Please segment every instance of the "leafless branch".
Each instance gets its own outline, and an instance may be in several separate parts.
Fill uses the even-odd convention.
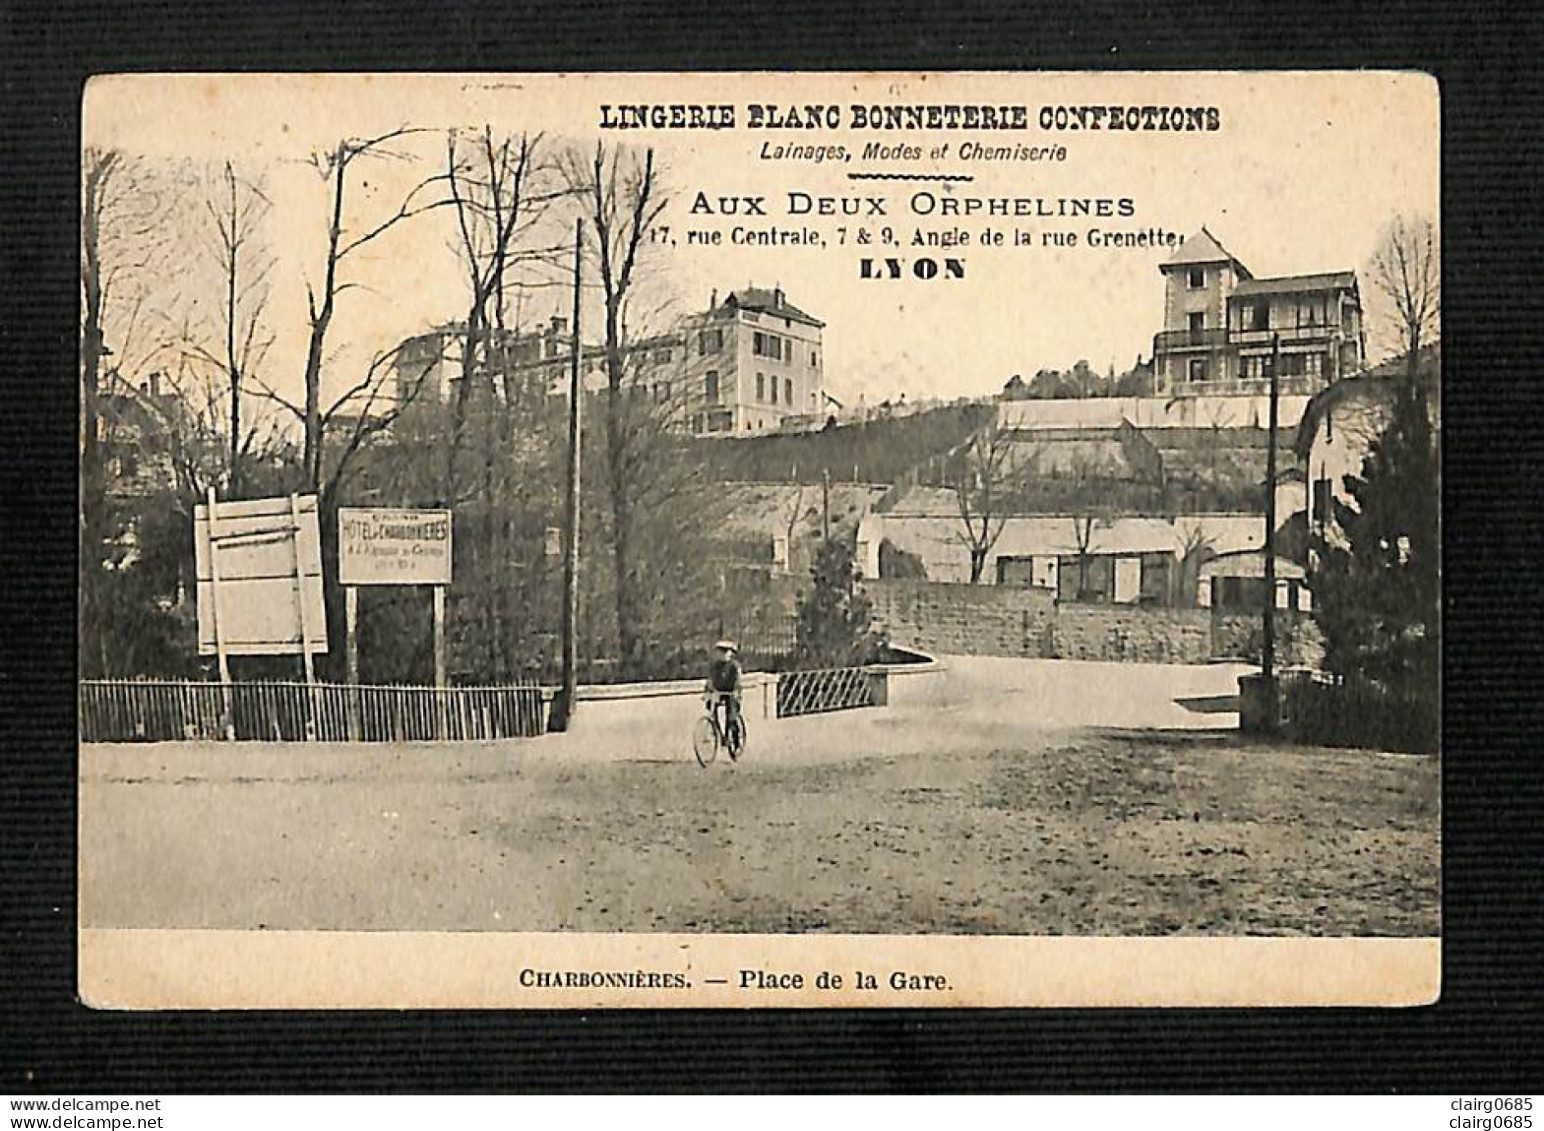
[[[1427,217],[1396,216],[1388,225],[1372,258],[1369,273],[1375,290],[1392,305],[1394,324],[1391,329],[1400,349],[1410,358],[1411,372],[1421,345],[1436,340],[1440,332],[1441,310],[1441,259],[1435,224]]]

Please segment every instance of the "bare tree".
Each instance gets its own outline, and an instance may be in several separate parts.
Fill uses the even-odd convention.
[[[469,299],[461,352],[461,369],[444,448],[443,502],[452,506],[463,497],[458,464],[471,413],[481,407],[481,483],[466,489],[481,492],[482,536],[473,553],[485,559],[485,591],[478,595],[492,670],[500,676],[508,673],[507,623],[513,623],[512,588],[507,583],[516,507],[528,500],[524,475],[511,487],[514,418],[531,391],[528,386],[545,372],[537,359],[525,355],[518,342],[520,327],[508,325],[509,295],[533,268],[553,269],[572,246],[544,246],[531,242],[553,202],[568,194],[551,168],[540,161],[541,135],[496,136],[490,125],[466,135],[452,129],[446,139],[446,179],[456,218],[458,255],[468,283]],[[545,388],[535,391],[544,400]]]
[[[311,457],[302,461],[303,484],[318,495],[325,599],[329,610],[327,620],[331,646],[325,663],[337,664],[342,652],[340,635],[343,627],[342,590],[337,575],[337,514],[365,452],[390,443],[393,425],[413,406],[425,387],[435,362],[426,360],[415,370],[403,370],[400,345],[374,355],[353,383],[324,407],[309,397],[299,406],[266,385],[256,389],[257,395],[283,409],[303,426]]]
[[[1092,557],[1091,550],[1094,532],[1100,521],[1095,514],[1072,515],[1078,574],[1077,597],[1081,599],[1088,590],[1088,575]]]
[[[1194,603],[1199,583],[1199,573],[1202,566],[1216,554],[1215,539],[1200,522],[1187,523],[1181,531],[1181,541],[1179,557],[1179,578],[1173,589],[1179,599],[1186,603]]]
[[[716,619],[718,601],[734,598],[731,590],[720,586],[709,561],[718,551],[713,544],[727,525],[732,496],[713,487],[701,461],[683,441],[682,430],[692,416],[712,410],[706,395],[704,374],[677,363],[690,343],[686,335],[668,332],[629,342],[624,352],[621,392],[611,410],[609,385],[602,398],[608,405],[600,438],[609,451],[614,428],[622,436],[620,469],[627,478],[627,499],[631,521],[628,543],[633,646],[636,650],[647,639],[679,638],[683,627]],[[608,503],[616,497],[615,481],[609,471],[602,481]],[[608,508],[607,534],[615,546],[615,509]],[[635,650],[632,670],[637,671],[644,658]]]
[[[793,477],[794,494],[786,503],[783,513],[784,521],[784,540],[785,552],[788,556],[787,568],[792,572],[795,538],[799,525],[808,519],[813,509],[806,501],[806,485],[798,481],[796,473]]]
[[[274,261],[262,243],[262,226],[272,206],[259,182],[240,177],[229,161],[207,182],[202,202],[210,227],[209,256],[221,280],[221,303],[208,330],[220,340],[218,346],[207,345],[190,325],[182,333],[186,347],[195,357],[219,371],[225,394],[223,433],[225,453],[223,477],[227,494],[239,495],[243,486],[243,465],[259,435],[263,420],[253,420],[243,432],[243,403],[247,393],[247,380],[263,363],[275,337],[265,327],[269,275]]]
[[[83,158],[82,238],[81,249],[82,277],[82,322],[81,345],[82,455],[83,495],[89,500],[95,490],[100,491],[98,398],[100,386],[100,369],[105,346],[103,323],[106,282],[103,277],[102,254],[102,228],[109,211],[117,171],[123,159],[119,152],[87,149]]]
[[[316,458],[309,468],[303,467],[307,487],[318,491],[324,508],[335,505],[352,474],[356,457],[376,440],[388,434],[393,424],[420,398],[434,361],[425,361],[419,369],[404,374],[399,364],[401,345],[374,355],[357,380],[323,408],[319,403],[315,409]],[[253,391],[257,397],[276,405],[304,426],[311,412],[311,403],[297,404],[265,384],[258,383]]]
[[[988,555],[1002,533],[1015,486],[1022,472],[1012,466],[1010,458],[1012,443],[1009,432],[994,422],[972,434],[955,454],[949,480],[955,496],[960,525],[955,537],[968,549],[970,557],[970,583],[975,584],[981,581]]]
[[[1095,531],[1110,524],[1113,511],[1108,505],[1099,501],[1101,491],[1100,468],[1093,456],[1087,453],[1080,453],[1072,459],[1071,468],[1074,487],[1072,520],[1076,551],[1078,574],[1077,596],[1081,598],[1088,590],[1088,575],[1093,556],[1092,545]]]
[[[158,357],[170,344],[164,313],[176,307],[176,297],[159,268],[173,242],[176,209],[183,203],[186,185],[176,169],[153,167],[140,158],[117,151],[88,148],[84,151],[81,227],[81,376],[83,477],[89,487],[92,476],[101,474],[97,461],[101,428],[97,410],[105,357],[116,358],[112,368],[131,377]]]
[[[453,502],[457,491],[456,462],[466,424],[467,411],[479,373],[487,380],[489,394],[507,398],[509,388],[494,389],[494,381],[509,376],[493,361],[505,348],[506,282],[515,239],[529,206],[524,197],[539,137],[495,138],[491,127],[485,127],[469,147],[469,156],[460,149],[458,132],[449,131],[446,144],[446,182],[455,211],[459,240],[457,251],[469,283],[469,299],[461,356],[461,378],[457,386],[446,463],[445,501]]]
[[[640,398],[628,389],[629,313],[635,291],[640,252],[666,203],[653,148],[642,152],[598,142],[589,158],[575,151],[566,156],[563,168],[588,223],[591,253],[597,262],[604,307],[605,447],[616,583],[615,596],[619,651],[624,670],[632,670],[640,660],[639,637],[642,599],[634,539],[638,498],[647,474],[650,430],[636,425],[653,414],[638,411]]]
[[[1433,220],[1422,216],[1396,216],[1385,229],[1370,264],[1369,273],[1373,286],[1393,305],[1397,343],[1405,356],[1407,375],[1413,380],[1417,370],[1419,352],[1422,345],[1436,340],[1440,333],[1441,305],[1441,268],[1440,249]]]
[[[309,342],[304,373],[303,448],[302,462],[304,482],[312,490],[321,488],[324,426],[321,393],[327,339],[339,295],[358,284],[339,278],[350,257],[408,219],[454,203],[443,192],[445,173],[436,173],[419,181],[404,196],[396,210],[372,226],[352,229],[346,220],[346,201],[350,170],[361,160],[412,161],[412,155],[393,146],[397,142],[426,130],[403,127],[375,137],[343,140],[326,152],[313,154],[310,162],[331,190],[325,254],[320,288],[307,282]]]
[[[132,375],[154,360],[167,343],[145,312],[157,305],[155,291],[166,289],[163,274],[157,269],[169,245],[173,212],[181,203],[183,186],[174,170],[154,168],[141,159],[116,150],[88,148],[83,152],[81,216],[81,328],[80,354],[81,410],[80,618],[83,671],[98,671],[106,661],[100,650],[88,647],[87,634],[98,613],[97,592],[106,528],[103,440],[110,424],[101,411],[104,358],[115,357],[114,372]]]

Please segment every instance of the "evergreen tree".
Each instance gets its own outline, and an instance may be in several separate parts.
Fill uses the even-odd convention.
[[[1439,466],[1423,384],[1406,378],[1398,382],[1389,424],[1367,452],[1360,475],[1346,477],[1350,502],[1335,501],[1335,519],[1341,536],[1316,539],[1320,560],[1314,583],[1329,669],[1342,678],[1370,680],[1403,697],[1434,701],[1438,691],[1440,652],[1440,599]]]
[[[797,632],[800,660],[810,666],[843,667],[872,663],[878,655],[881,641],[872,627],[870,602],[858,586],[859,575],[850,544],[838,537],[828,537],[817,544],[812,569],[812,586],[800,597]]]
[[[107,678],[200,675],[194,602],[189,597],[194,580],[190,508],[185,508],[172,491],[158,491],[144,497],[108,498],[103,501],[105,535],[92,559],[81,567],[97,571],[96,588],[102,599],[91,622],[81,629]]]

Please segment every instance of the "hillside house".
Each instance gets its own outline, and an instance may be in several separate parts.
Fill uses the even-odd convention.
[[[1311,394],[1362,368],[1365,348],[1358,280],[1353,271],[1258,278],[1205,228],[1183,243],[1160,268],[1165,280],[1165,324],[1154,340],[1157,393],[1170,396],[1219,395],[1258,395],[1268,389],[1272,351],[1280,343],[1279,391],[1286,394]]]
[[[1295,509],[1306,510],[1312,533],[1324,535],[1334,520],[1331,499],[1347,500],[1346,477],[1359,475],[1370,446],[1387,425],[1396,392],[1407,371],[1405,357],[1399,357],[1320,391],[1308,404],[1296,433],[1294,448],[1307,473]],[[1419,361],[1420,378],[1425,383],[1426,400],[1434,431],[1440,428],[1440,342],[1423,348]]]
[[[688,429],[696,435],[740,435],[779,430],[787,423],[823,419],[828,406],[823,390],[823,322],[791,303],[782,288],[749,287],[731,292],[721,304],[714,295],[707,310],[682,322],[686,347],[697,363],[683,377],[700,385],[700,396],[693,396],[686,421]]]
[[[626,344],[624,366],[629,395],[643,397],[679,429],[701,436],[720,437],[754,435],[825,420],[831,407],[823,382],[823,322],[792,304],[781,287],[749,287],[730,293],[721,303],[715,292],[706,310],[681,318],[665,330]],[[495,371],[488,376],[498,398],[505,401],[530,389],[550,398],[566,400],[570,377],[571,333],[567,320],[555,315],[535,330],[493,332]],[[396,349],[395,368],[399,400],[415,397],[432,403],[451,404],[463,371],[461,356],[467,334],[464,323],[448,323],[405,341]],[[599,394],[608,384],[604,347],[588,343],[581,349],[581,379],[588,394]]]
[[[113,369],[107,375],[97,396],[97,437],[106,493],[109,498],[144,497],[177,487],[177,471],[173,458],[174,422],[179,422],[184,407],[174,392],[162,387],[163,375],[155,372],[137,386]]]

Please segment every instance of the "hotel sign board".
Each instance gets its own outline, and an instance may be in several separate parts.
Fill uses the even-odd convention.
[[[368,585],[449,585],[452,572],[452,513],[448,510],[407,510],[372,508],[339,508],[339,583],[345,586]]]

